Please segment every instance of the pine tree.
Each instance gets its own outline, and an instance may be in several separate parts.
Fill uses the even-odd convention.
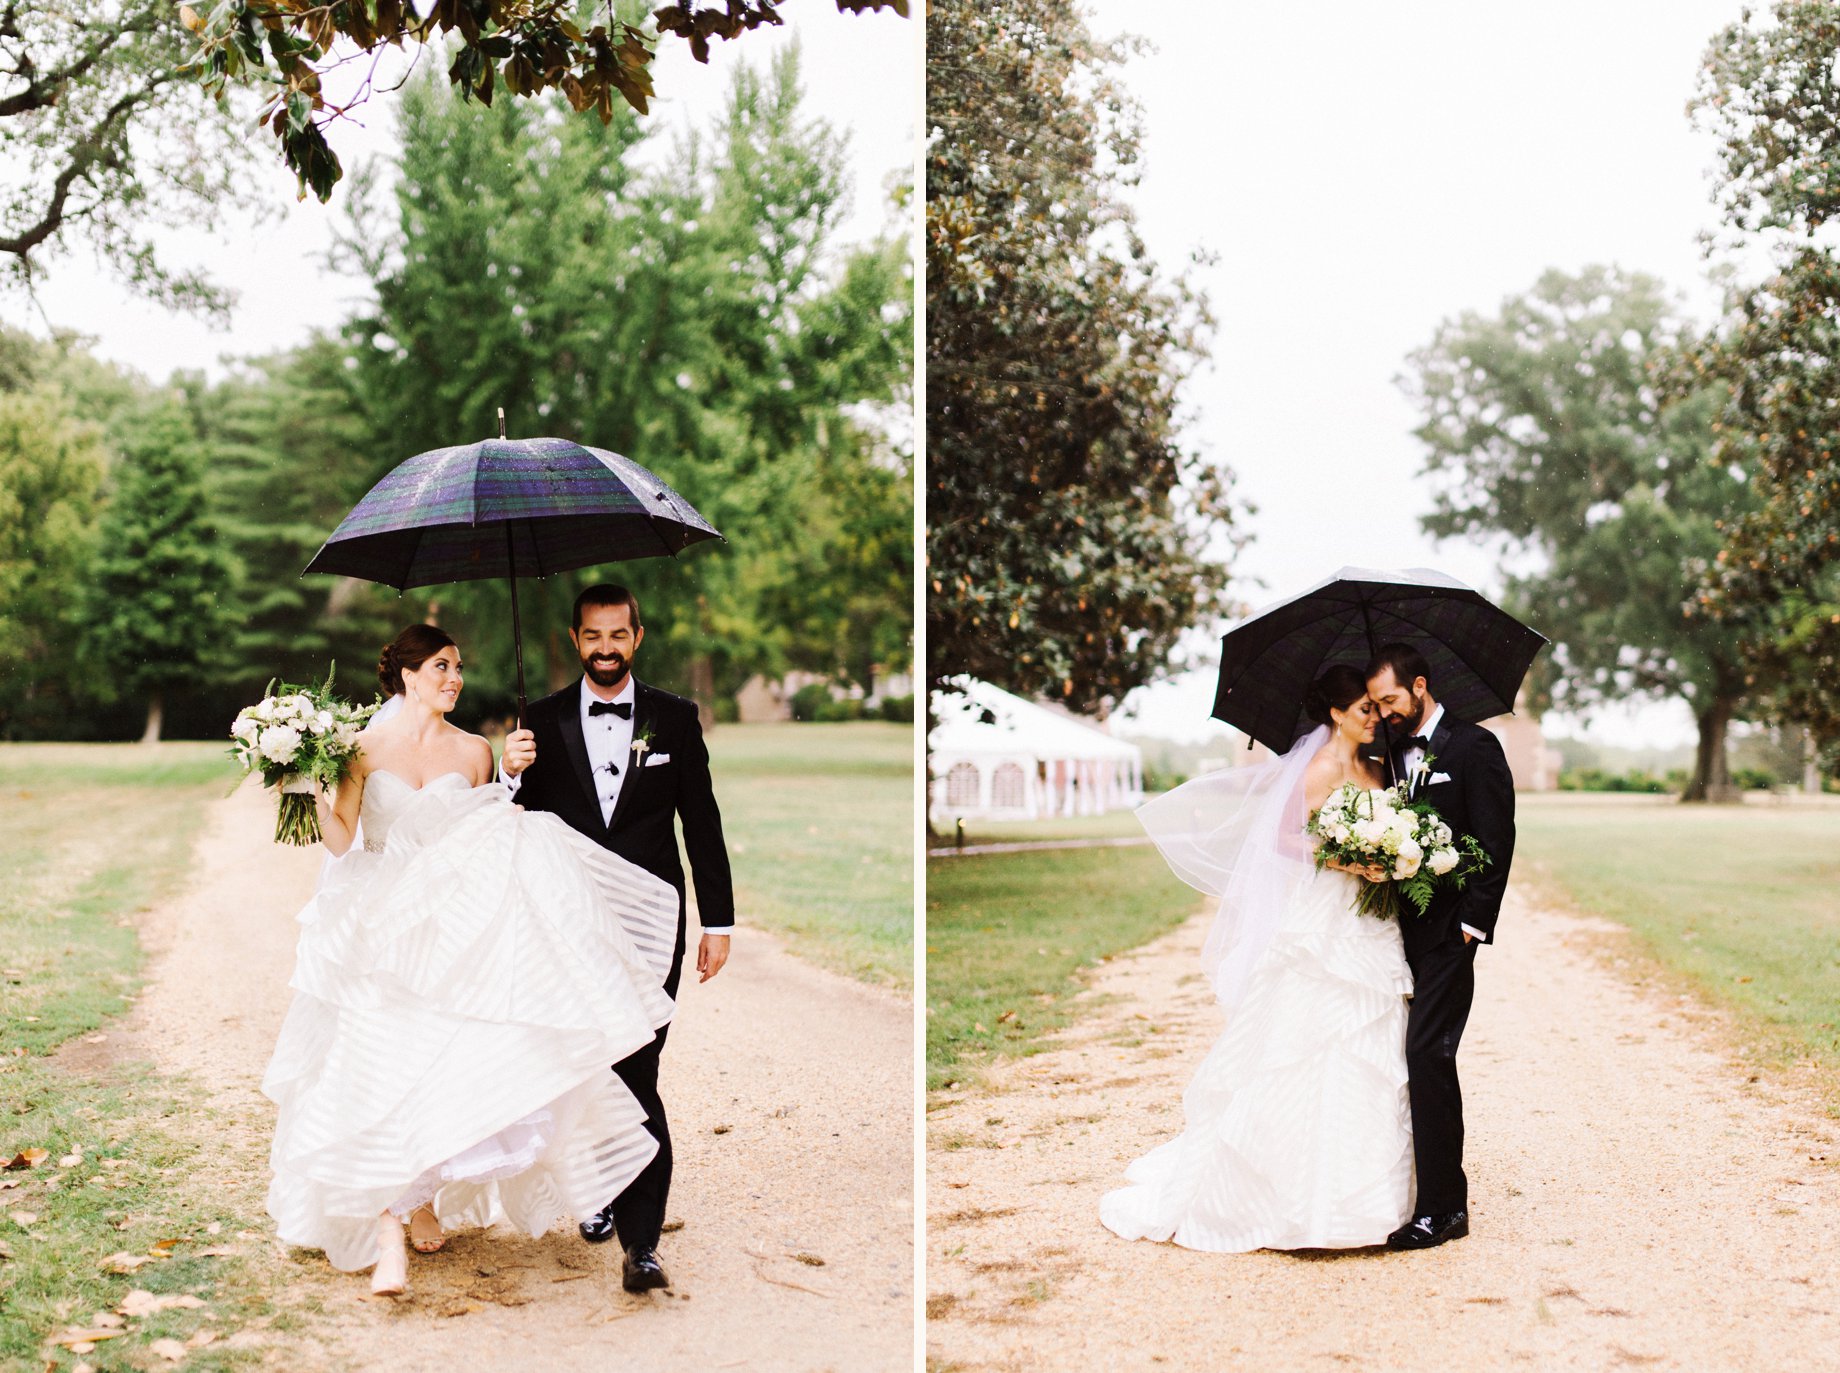
[[[195,430],[184,410],[171,400],[153,403],[127,427],[99,529],[86,626],[85,655],[104,691],[143,696],[147,710],[142,742],[158,742],[167,697],[210,681],[226,669],[232,617],[229,595],[236,569],[207,506],[202,453]]]

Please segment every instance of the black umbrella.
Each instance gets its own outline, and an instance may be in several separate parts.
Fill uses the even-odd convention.
[[[1213,715],[1281,753],[1310,727],[1302,714],[1305,689],[1330,665],[1344,663],[1362,669],[1381,644],[1406,642],[1426,656],[1432,694],[1456,716],[1476,721],[1511,711],[1526,670],[1547,639],[1501,610],[1473,589],[1441,573],[1422,568],[1396,572],[1347,567],[1307,591],[1256,612],[1222,636],[1219,681]]]
[[[525,692],[516,580],[519,575],[539,577],[601,563],[677,554],[697,542],[722,537],[686,501],[650,471],[620,455],[557,438],[504,439],[502,410],[499,439],[423,452],[401,463],[371,488],[335,530],[304,571],[351,576],[404,589],[456,581],[509,577],[516,648],[518,716],[524,716]]]

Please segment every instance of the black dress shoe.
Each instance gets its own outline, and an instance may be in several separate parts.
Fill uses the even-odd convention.
[[[1453,1213],[1417,1216],[1391,1234],[1387,1240],[1387,1247],[1392,1250],[1414,1250],[1430,1248],[1467,1235],[1469,1231],[1467,1211]]]
[[[669,1279],[658,1258],[655,1249],[648,1247],[635,1247],[625,1252],[623,1271],[623,1287],[627,1292],[639,1293],[669,1286]]]
[[[616,1233],[612,1207],[608,1206],[578,1226],[579,1232],[584,1240],[590,1243],[603,1243],[613,1238]]]

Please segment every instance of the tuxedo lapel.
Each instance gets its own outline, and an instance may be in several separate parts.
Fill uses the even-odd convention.
[[[644,762],[643,754],[630,749],[623,765],[627,769],[608,824],[609,831],[616,828],[629,805],[637,786],[637,775]],[[632,738],[636,742],[645,737],[646,726],[653,718],[651,689],[635,679]]]
[[[594,784],[581,723],[580,693],[586,687],[578,683],[577,690],[560,703],[563,707],[559,724],[565,751],[569,758],[576,776],[595,814],[598,815],[600,804],[598,792]]]

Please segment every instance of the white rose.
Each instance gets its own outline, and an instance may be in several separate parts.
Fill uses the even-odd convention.
[[[260,726],[258,721],[246,711],[239,714],[232,726],[232,737],[245,744],[253,743],[259,732]]]
[[[1419,857],[1408,857],[1403,854],[1398,857],[1392,868],[1392,876],[1399,880],[1409,879],[1417,873],[1421,865]]]
[[[1439,847],[1432,852],[1429,859],[1429,866],[1435,875],[1441,876],[1451,871],[1458,863],[1458,854],[1453,848]]]
[[[261,732],[257,749],[265,759],[275,763],[284,764],[293,761],[301,741],[301,732],[291,725],[275,725]]]
[[[1384,826],[1374,820],[1361,820],[1356,822],[1352,828],[1355,839],[1363,845],[1372,846],[1379,842],[1384,832]]]

